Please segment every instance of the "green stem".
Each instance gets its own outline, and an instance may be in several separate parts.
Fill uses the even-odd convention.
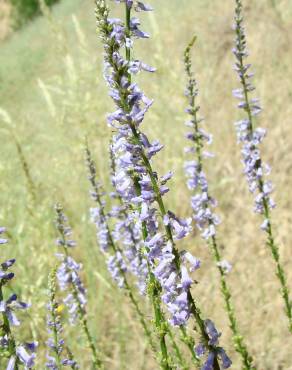
[[[151,270],[149,263],[147,262],[148,271],[149,277],[149,284],[148,289],[151,299],[153,307],[155,319],[154,321],[156,330],[159,340],[161,353],[162,357],[161,361],[161,365],[163,369],[171,369],[168,358],[168,353],[165,339],[168,326],[165,320],[163,313],[161,309],[161,303],[160,294],[161,288],[159,284]],[[140,196],[141,194],[141,189],[138,178],[134,176],[134,183],[137,195]],[[145,242],[148,236],[147,226],[144,220],[142,223],[142,231],[143,239]]]
[[[225,302],[227,314],[229,319],[230,327],[232,331],[234,344],[236,351],[241,355],[243,363],[243,370],[249,370],[256,369],[252,366],[253,358],[250,356],[244,343],[243,337],[240,335],[234,309],[231,303],[231,292],[227,284],[225,277],[225,273],[223,269],[219,264],[221,261],[221,255],[218,248],[216,236],[213,235],[209,244],[214,256],[220,275],[221,291]],[[203,158],[202,154],[203,144],[202,137],[199,128],[198,112],[199,108],[196,103],[196,97],[198,93],[197,86],[192,70],[192,63],[190,54],[192,46],[194,45],[196,38],[194,37],[189,44],[185,51],[184,58],[186,72],[188,79],[188,88],[190,100],[190,113],[192,120],[194,131],[194,142],[199,173],[203,171]],[[215,226],[211,218],[209,219],[209,226]],[[207,190],[207,198],[211,200],[211,198]],[[204,208],[208,208],[208,203],[206,203]],[[204,191],[200,185],[200,192]]]
[[[189,370],[189,366],[187,366],[186,362],[183,357],[179,348],[180,347],[178,347],[173,334],[169,327],[168,332],[168,334],[173,348],[177,359],[180,365],[180,369],[185,370]]]
[[[55,356],[57,368],[58,370],[62,368],[60,354],[58,349],[59,347],[59,338],[57,328],[58,323],[58,319],[56,313],[56,312],[58,305],[55,299],[56,292],[55,283],[56,273],[56,269],[57,268],[53,269],[49,276],[49,296],[51,308],[50,313],[51,311],[51,319],[53,323],[53,332],[54,346],[53,351],[55,352]]]
[[[192,356],[192,360],[194,364],[195,365],[199,366],[200,362],[196,354],[195,349],[195,342],[193,338],[187,334],[186,328],[184,326],[180,326],[181,336],[181,340],[185,343],[189,350]]]
[[[171,369],[169,364],[167,347],[165,338],[166,336],[166,328],[163,322],[165,320],[160,306],[161,304],[159,293],[160,288],[157,283],[154,275],[150,272],[150,268],[148,265],[148,270],[150,273],[150,289],[152,293],[151,298],[152,296],[152,302],[154,310],[155,318],[155,325],[158,332],[160,347],[161,351],[162,359],[161,365],[163,369],[167,370]],[[125,1],[126,15],[126,33],[129,38],[131,31],[130,29],[131,7],[128,7]],[[126,48],[126,60],[130,62],[131,55],[130,48]],[[147,237],[147,231],[145,222],[143,222],[144,226],[143,225],[144,233],[144,242]],[[129,80],[131,77],[129,74]]]
[[[276,265],[276,275],[278,278],[281,286],[282,296],[284,303],[286,312],[289,322],[289,330],[292,334],[292,303],[289,294],[289,287],[288,289],[286,274],[280,261],[279,249],[275,242],[272,228],[270,211],[269,206],[267,199],[264,196],[262,202],[264,210],[264,218],[268,221],[268,225],[266,230],[267,238],[267,244],[270,249],[271,253]],[[238,61],[239,59],[239,67],[241,74],[241,78],[240,78],[243,89],[244,94],[244,98],[246,105],[245,109],[250,123],[250,134],[253,134],[254,130],[254,125],[252,113],[250,103],[249,96],[249,92],[247,87],[246,72],[244,69],[243,55],[240,55]],[[244,51],[245,47],[243,43],[242,35],[240,29],[240,24],[237,19],[236,35],[239,42],[238,47],[240,51]],[[241,17],[241,13],[242,7],[240,1],[236,0],[236,14]],[[263,193],[263,180],[259,178],[258,183],[259,192]],[[259,168],[263,165],[261,159],[256,163]]]
[[[257,369],[253,366],[253,359],[249,354],[243,338],[239,331],[237,321],[235,314],[234,308],[231,302],[231,296],[232,298],[231,292],[227,284],[224,271],[222,267],[218,264],[218,268],[220,275],[221,291],[225,301],[226,309],[228,316],[230,325],[233,335],[233,340],[236,351],[241,355],[243,363],[243,370],[253,370]],[[217,241],[214,235],[210,243],[213,251],[214,256],[217,263],[221,262],[221,256],[217,245]]]
[[[128,283],[127,280],[124,280],[125,284],[125,287],[128,292],[130,299],[134,307],[139,318],[139,320],[143,328],[153,353],[156,353],[156,347],[154,343],[152,338],[152,334],[148,327],[144,318],[144,314],[143,314],[135,297],[133,293],[131,288]]]
[[[89,330],[86,315],[84,310],[82,307],[80,300],[78,296],[78,291],[74,283],[71,283],[72,292],[75,302],[77,305],[78,314],[81,325],[87,339],[88,345],[92,353],[92,359],[94,367],[94,370],[102,368],[102,362],[99,357],[97,353],[97,350],[94,344],[93,339]],[[63,244],[63,249],[67,260],[69,257],[68,251],[65,245],[66,245],[66,241],[64,235],[62,235],[63,241],[62,246]]]

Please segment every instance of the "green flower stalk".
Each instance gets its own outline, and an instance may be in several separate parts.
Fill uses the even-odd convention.
[[[262,128],[256,127],[256,116],[260,114],[261,108],[258,99],[251,96],[255,89],[251,81],[253,74],[250,70],[251,65],[245,63],[245,59],[248,57],[247,44],[243,23],[242,4],[241,0],[236,0],[234,29],[236,37],[233,52],[236,58],[235,69],[238,75],[241,88],[233,90],[233,95],[239,100],[238,107],[244,111],[245,118],[235,123],[238,139],[242,146],[242,154],[244,169],[250,192],[255,195],[255,202],[254,211],[263,216],[263,222],[260,228],[267,234],[267,245],[270,250],[276,266],[276,275],[279,280],[286,313],[289,323],[289,329],[292,334],[292,304],[285,271],[280,260],[279,248],[275,241],[271,218],[271,210],[276,206],[271,197],[273,189],[272,183],[265,178],[270,172],[270,167],[262,161],[260,146],[266,134],[266,130]]]
[[[92,360],[94,369],[98,369],[103,368],[103,364],[101,358],[89,329],[86,311],[86,291],[80,278],[79,273],[81,269],[81,265],[76,262],[69,254],[69,249],[76,245],[75,241],[68,238],[72,233],[71,229],[67,224],[67,219],[63,212],[63,208],[59,203],[55,207],[57,216],[56,221],[56,227],[60,235],[60,239],[57,239],[57,243],[63,250],[63,254],[59,256],[62,262],[57,271],[57,277],[61,290],[65,291],[66,290],[70,292],[64,300],[64,302],[68,308],[70,316],[70,320],[72,324],[75,323],[76,319],[78,318],[92,354]]]
[[[67,358],[63,358],[64,341],[61,337],[63,329],[60,317],[58,311],[59,305],[56,299],[56,281],[57,267],[55,267],[49,275],[48,284],[49,297],[48,310],[48,317],[47,322],[48,332],[50,336],[47,343],[49,350],[47,357],[48,360],[46,364],[46,368],[51,369],[59,370],[63,368],[63,366],[69,366],[73,369],[77,369],[79,368],[76,362],[71,355]]]
[[[188,45],[184,54],[184,61],[185,69],[188,80],[186,93],[189,103],[187,110],[190,116],[190,120],[185,124],[192,130],[185,135],[192,142],[192,146],[186,148],[186,152],[191,154],[196,159],[185,162],[185,169],[188,179],[187,183],[188,187],[193,193],[191,200],[193,212],[193,217],[202,236],[208,243],[214,257],[220,275],[221,291],[223,296],[231,330],[233,334],[233,340],[236,351],[241,355],[243,369],[247,370],[254,369],[253,365],[253,361],[248,351],[243,338],[239,331],[238,325],[234,308],[232,302],[232,295],[226,279],[226,274],[231,270],[231,266],[227,261],[223,260],[218,245],[216,231],[216,227],[219,223],[219,218],[212,211],[216,203],[215,199],[211,197],[209,189],[206,175],[204,171],[204,165],[203,161],[204,157],[210,157],[210,153],[204,152],[204,142],[211,143],[211,136],[201,128],[203,120],[198,117],[199,107],[196,101],[198,94],[198,89],[196,80],[192,71],[192,62],[190,53],[197,37],[194,37]]]

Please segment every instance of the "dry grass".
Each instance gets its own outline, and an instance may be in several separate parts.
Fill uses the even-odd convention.
[[[41,321],[44,313],[40,297],[44,297],[44,268],[47,272],[53,261],[52,241],[53,237],[51,204],[57,199],[64,201],[72,220],[80,246],[79,254],[86,268],[85,276],[89,287],[92,326],[101,342],[108,359],[108,369],[154,369],[155,365],[149,358],[139,326],[131,319],[133,315],[126,301],[114,287],[109,288],[103,263],[94,245],[94,231],[88,224],[88,212],[89,203],[81,149],[84,135],[88,134],[98,162],[101,177],[108,182],[106,153],[109,131],[105,125],[105,113],[111,109],[111,104],[106,95],[101,67],[101,50],[96,39],[92,5],[90,0],[81,3],[77,1],[65,2],[56,8],[56,17],[61,19],[66,35],[66,45],[75,64],[77,79],[73,79],[60,53],[56,53],[56,37],[51,34],[49,24],[44,20],[38,20],[11,41],[0,60],[0,72],[6,91],[0,90],[1,105],[10,111],[36,181],[41,184],[42,205],[38,206],[35,219],[29,216],[25,204],[27,199],[25,184],[13,145],[7,139],[1,146],[1,224],[6,224],[14,236],[14,244],[19,257],[19,271],[23,284],[39,293],[33,297],[32,315]],[[231,51],[233,36],[231,29],[233,10],[230,2],[198,0],[192,2],[185,0],[172,0],[166,7],[163,1],[156,3],[156,12],[144,17],[144,26],[153,36],[152,41],[138,45],[137,55],[142,55],[147,63],[157,66],[158,72],[153,76],[142,76],[140,81],[147,94],[155,99],[155,104],[145,123],[145,131],[165,144],[165,149],[154,164],[163,173],[173,168],[176,175],[166,202],[182,216],[190,214],[189,198],[182,169],[183,160],[185,108],[182,52],[192,33],[196,33],[198,41],[194,54],[194,62],[201,92],[200,100],[208,131],[214,134],[213,150],[217,158],[208,161],[209,180],[213,191],[219,202],[218,212],[222,218],[219,234],[224,256],[233,263],[234,268],[228,279],[232,288],[241,329],[260,370],[292,370],[292,347],[280,296],[278,283],[274,276],[274,266],[262,234],[259,230],[260,219],[252,213],[252,198],[246,189],[233,124],[239,115],[231,91],[237,84],[232,68],[233,58]],[[268,136],[263,146],[263,156],[273,167],[271,178],[275,186],[275,197],[278,206],[273,215],[277,238],[288,275],[288,283],[292,289],[291,219],[292,125],[291,43],[292,7],[288,1],[279,1],[275,9],[273,1],[248,0],[246,8],[248,40],[258,93],[264,108],[259,124],[268,128]],[[222,305],[216,270],[206,245],[195,235],[182,246],[191,249],[204,263],[197,276],[199,283],[193,290],[205,315],[213,318],[223,333],[223,343],[234,360],[234,369],[240,369],[238,358],[232,349],[230,334]],[[77,12],[85,33],[87,56],[76,44],[77,37],[69,15],[73,10]],[[56,110],[55,117],[49,114],[36,81],[39,76],[48,87]],[[14,53],[29,44],[33,46],[30,57],[23,55],[19,65],[29,67],[29,75],[24,75],[25,69],[10,68]],[[30,287],[33,274],[31,270],[38,271],[40,281],[37,288]],[[80,338],[72,343],[78,358],[84,358],[78,349]],[[39,333],[37,324],[33,324],[35,331],[45,339],[45,332]],[[31,255],[38,256],[33,261]]]

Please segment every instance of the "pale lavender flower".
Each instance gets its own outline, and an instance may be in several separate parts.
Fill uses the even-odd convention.
[[[110,146],[110,153],[111,181],[115,191],[110,194],[114,203],[109,213],[105,212],[105,202],[103,197],[105,194],[96,179],[96,167],[88,147],[86,147],[86,159],[89,175],[88,177],[92,187],[91,195],[94,194],[93,199],[97,206],[91,210],[92,219],[96,226],[97,230],[98,240],[102,251],[106,256],[108,269],[114,281],[122,288],[125,282],[125,274],[131,272],[137,279],[137,283],[140,293],[145,294],[147,278],[148,271],[147,266],[147,262],[143,256],[140,249],[142,247],[141,222],[137,223],[136,216],[127,210],[127,205],[123,203],[119,192],[121,188],[117,192],[118,184],[121,180],[127,182],[128,175],[125,172],[124,179],[116,177],[117,165],[113,147],[117,144],[113,141]],[[111,230],[109,226],[110,224],[115,226]]]
[[[62,207],[57,204],[55,208],[57,213],[56,226],[60,234],[60,238],[56,241],[58,245],[62,246],[64,253],[57,255],[61,262],[56,274],[61,291],[69,291],[68,295],[64,298],[64,302],[68,309],[71,324],[74,324],[81,308],[85,313],[86,302],[87,304],[86,294],[86,290],[79,275],[82,268],[82,265],[76,262],[68,253],[68,248],[77,245],[74,241],[67,239],[72,235],[72,231],[68,224],[67,217],[64,215]]]
[[[105,53],[105,77],[110,89],[110,94],[116,106],[116,111],[108,116],[108,124],[117,132],[114,136],[113,148],[116,160],[116,172],[114,178],[115,188],[120,197],[133,209],[131,219],[136,219],[142,230],[142,225],[146,226],[147,234],[145,241],[147,264],[153,271],[162,288],[162,299],[168,308],[171,316],[170,320],[173,325],[185,325],[190,315],[190,309],[188,299],[186,294],[191,284],[191,278],[186,279],[186,270],[183,268],[184,276],[175,261],[179,257],[174,250],[172,242],[167,242],[167,237],[159,232],[158,210],[155,205],[158,190],[160,196],[164,196],[169,190],[167,182],[171,177],[171,173],[159,178],[157,174],[152,175],[156,178],[151,178],[147,165],[157,153],[161,151],[164,146],[156,140],[152,141],[141,131],[140,127],[146,114],[153,102],[145,96],[137,84],[132,82],[130,76],[141,71],[154,72],[154,68],[150,67],[141,61],[125,59],[120,47],[127,46],[126,38],[130,36],[144,38],[149,36],[140,30],[140,21],[135,17],[130,19],[130,35],[126,35],[123,42],[112,34],[113,26],[106,7],[99,2],[97,16],[99,26],[101,30]],[[164,220],[165,227],[171,231],[176,239],[181,239],[188,235],[191,229],[190,220],[182,220],[170,212],[165,215]],[[139,2],[138,6],[139,10],[151,10]],[[153,180],[157,185],[157,189],[153,187]],[[117,23],[122,26],[122,20]]]
[[[14,312],[17,310],[24,309],[24,310],[28,308],[29,306],[28,304],[20,301],[18,301],[17,296],[16,294],[12,294],[5,302],[4,300],[0,301],[0,312],[6,315],[7,318],[12,326],[19,326],[20,322],[17,318]]]
[[[65,366],[70,366],[75,369],[79,369],[76,361],[67,359],[63,359],[64,340],[61,336],[63,331],[63,329],[60,317],[58,313],[58,308],[59,306],[56,300],[56,286],[55,282],[56,278],[56,270],[54,269],[49,277],[49,301],[47,307],[48,311],[47,322],[47,328],[49,335],[49,337],[46,343],[49,350],[47,354],[47,358],[46,367],[48,369],[58,370],[61,364]]]
[[[235,98],[239,99],[238,108],[245,111],[247,118],[241,120],[235,123],[239,143],[242,145],[242,160],[244,167],[244,172],[246,176],[250,191],[255,194],[255,204],[254,209],[255,213],[266,214],[266,208],[271,209],[276,206],[270,195],[274,189],[270,181],[265,180],[265,176],[270,173],[270,167],[262,161],[261,154],[259,146],[262,142],[266,134],[266,129],[258,128],[253,127],[253,120],[261,111],[259,99],[255,98],[250,98],[250,93],[256,90],[252,82],[253,73],[250,72],[251,65],[243,63],[248,56],[245,32],[243,25],[243,19],[241,14],[242,8],[240,0],[236,7],[234,28],[236,33],[235,46],[233,50],[236,60],[234,67],[242,87],[232,91]],[[267,224],[262,224],[262,229],[266,229]]]
[[[6,244],[7,243],[7,239],[3,238],[0,238],[0,244]],[[4,227],[0,227],[0,237],[4,232],[5,234],[6,229]]]
[[[217,267],[218,265],[224,272],[226,274],[230,273],[232,269],[232,265],[226,260],[221,260],[221,261],[217,263]]]
[[[189,103],[189,105],[186,111],[190,116],[190,120],[186,121],[186,126],[192,128],[192,131],[187,133],[186,138],[193,144],[189,147],[185,148],[185,152],[192,155],[196,154],[196,160],[190,160],[186,162],[184,167],[187,178],[187,186],[194,194],[191,198],[191,204],[193,211],[193,218],[204,239],[208,240],[216,235],[216,226],[220,223],[220,219],[213,211],[217,204],[216,200],[210,196],[208,183],[206,175],[203,170],[203,157],[205,158],[214,157],[209,153],[203,151],[205,143],[209,145],[212,141],[212,136],[203,130],[202,125],[204,121],[203,119],[198,117],[199,109],[195,103],[198,93],[197,83],[191,70],[191,61],[189,55],[189,48],[185,55],[185,65],[187,73],[189,77],[186,93]]]
[[[153,103],[131,79],[131,75],[141,71],[154,72],[153,68],[144,67],[144,62],[130,61],[127,45],[126,35],[123,43],[112,36],[112,29],[108,16],[108,9],[101,0],[97,5],[97,19],[104,45],[105,77],[110,89],[110,94],[116,106],[116,110],[108,116],[108,124],[116,133],[114,137],[114,150],[116,158],[117,168],[115,179],[116,190],[125,204],[129,204],[135,215],[138,209],[138,219],[141,223],[145,247],[144,254],[147,259],[147,264],[161,287],[161,298],[170,313],[170,323],[175,326],[183,326],[187,324],[191,314],[191,305],[194,310],[194,303],[190,290],[193,281],[188,272],[185,262],[181,257],[174,244],[173,236],[178,240],[188,235],[191,229],[190,221],[181,219],[172,213],[165,211],[162,198],[168,191],[167,181],[172,177],[168,175],[160,177],[152,169],[151,164],[152,158],[164,147],[156,140],[151,142],[145,134],[140,131],[145,115]],[[162,212],[165,230],[165,234],[160,233],[159,216]],[[137,36],[137,32],[130,27],[129,32],[132,36]],[[126,59],[121,49],[124,45],[126,49]],[[138,26],[138,22],[134,18],[132,25]],[[145,34],[140,34],[140,38],[144,38]],[[206,340],[207,333],[202,332]],[[207,342],[208,351],[210,346]],[[216,350],[211,348],[212,353]]]
[[[36,356],[36,354],[34,353],[36,349],[36,346],[34,345],[21,345],[16,347],[16,354],[18,358],[25,366],[25,367],[29,369],[33,367]]]

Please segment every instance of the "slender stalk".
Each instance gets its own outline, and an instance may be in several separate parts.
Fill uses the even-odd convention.
[[[152,303],[155,317],[154,324],[155,322],[156,331],[159,338],[160,347],[162,358],[161,363],[162,369],[171,369],[169,363],[167,347],[166,342],[166,334],[168,330],[168,326],[164,317],[161,307],[161,302],[160,295],[161,289],[160,285],[156,279],[150,268],[149,264],[147,262],[149,279],[148,290]],[[139,182],[139,178],[134,177],[134,182],[137,195],[140,196],[141,194],[141,188]],[[148,236],[147,226],[144,220],[142,223],[142,229],[143,239],[145,242]],[[141,208],[139,211],[141,212]]]
[[[149,276],[149,285],[148,289],[151,297],[154,311],[155,319],[155,324],[157,332],[159,339],[161,353],[162,357],[161,364],[162,368],[167,370],[171,368],[169,364],[168,352],[166,343],[166,339],[167,325],[165,325],[165,319],[161,307],[160,291],[161,289],[155,278],[153,274],[150,270],[150,266],[148,266]],[[125,1],[126,23],[125,21],[126,29],[126,34],[130,37],[130,29],[131,9]],[[143,231],[144,229],[143,238],[145,242],[148,235],[145,221],[143,223]],[[130,48],[126,48],[126,59],[129,63],[131,56]],[[135,180],[136,188],[140,185]],[[139,195],[139,189],[137,193]],[[131,78],[131,76],[128,77]]]
[[[234,308],[231,301],[232,295],[229,287],[226,280],[225,275],[224,269],[218,264],[222,261],[221,256],[217,245],[217,241],[215,236],[213,236],[210,245],[217,264],[220,275],[221,291],[224,298],[225,302],[226,309],[229,320],[229,324],[233,334],[233,338],[234,346],[237,352],[241,355],[242,359],[243,366],[243,370],[253,370],[257,369],[253,365],[253,360],[249,353],[247,348],[244,342],[244,339],[240,333],[239,330]]]
[[[237,66],[239,70],[240,80],[242,86],[244,102],[245,102],[245,110],[249,123],[249,134],[253,136],[255,124],[249,95],[250,93],[249,84],[247,80],[248,79],[247,70],[244,63],[244,57],[246,54],[246,39],[241,25],[243,20],[242,17],[242,5],[240,0],[236,0],[236,7],[235,11],[236,17],[235,19],[236,25],[235,29],[236,33],[237,47],[239,52],[237,55]],[[279,249],[275,241],[274,236],[271,219],[271,215],[268,200],[265,196],[262,199],[262,203],[264,211],[263,214],[268,226],[264,229],[267,235],[267,243],[266,243],[270,250],[276,266],[276,275],[280,283],[282,296],[285,307],[285,311],[289,321],[289,330],[292,334],[292,303],[287,282],[286,274],[280,260]],[[257,179],[257,183],[260,193],[264,194],[264,183],[261,177]],[[262,161],[260,157],[256,164],[257,168],[262,168]]]
[[[77,306],[77,311],[80,323],[86,337],[89,347],[91,351],[92,355],[93,366],[95,370],[102,368],[102,362],[99,357],[98,352],[94,343],[93,338],[89,330],[88,324],[85,311],[80,301],[79,296],[78,290],[76,286],[73,282],[72,272],[70,272],[71,290],[74,300]],[[64,216],[62,212],[62,207],[59,205],[56,206],[57,218],[57,227],[60,234],[62,248],[64,252],[66,261],[70,257],[68,252],[66,236],[64,231],[65,229],[63,224],[63,220]]]
[[[56,268],[54,268],[51,272],[49,276],[49,300],[51,307],[50,311],[51,315],[51,320],[53,324],[52,326],[54,345],[52,348],[55,354],[55,357],[57,369],[55,370],[60,370],[62,367],[61,358],[61,354],[59,350],[59,343],[60,341],[58,332],[57,328],[59,320],[58,319],[56,311],[58,307],[58,305],[55,298],[56,298],[56,286],[55,282],[56,276]]]
[[[87,319],[85,313],[78,296],[78,291],[75,285],[72,282],[71,286],[74,299],[77,305],[78,310],[78,314],[81,325],[87,339],[88,345],[92,353],[92,357],[93,361],[94,369],[98,369],[102,367],[102,363],[98,355],[96,347],[94,343],[93,338],[89,330]],[[67,259],[69,256],[68,251],[66,247],[63,247]]]
[[[233,340],[236,351],[241,355],[244,370],[256,369],[252,366],[253,360],[249,354],[243,338],[239,331],[234,308],[231,302],[232,295],[229,287],[227,283],[224,270],[220,264],[222,260],[221,254],[218,248],[216,234],[214,234],[209,241],[209,246],[212,252],[219,271],[220,277],[221,291],[223,296],[231,330],[233,334]],[[196,102],[196,98],[198,94],[197,84],[192,71],[192,62],[190,52],[196,41],[196,37],[193,37],[186,49],[184,55],[184,61],[186,73],[188,80],[188,85],[187,85],[189,101],[189,112],[192,119],[191,121],[193,125],[194,135],[193,140],[195,147],[195,155],[198,169],[197,170],[198,174],[203,172],[203,155],[202,151],[204,146],[202,135],[200,131],[199,123],[200,121],[198,116],[199,108]],[[201,182],[197,188],[200,193],[205,192],[207,200],[203,205],[205,210],[209,207],[209,203],[212,198],[211,197],[208,190],[203,189]],[[215,228],[215,224],[212,217],[209,217],[208,222],[208,226]]]

